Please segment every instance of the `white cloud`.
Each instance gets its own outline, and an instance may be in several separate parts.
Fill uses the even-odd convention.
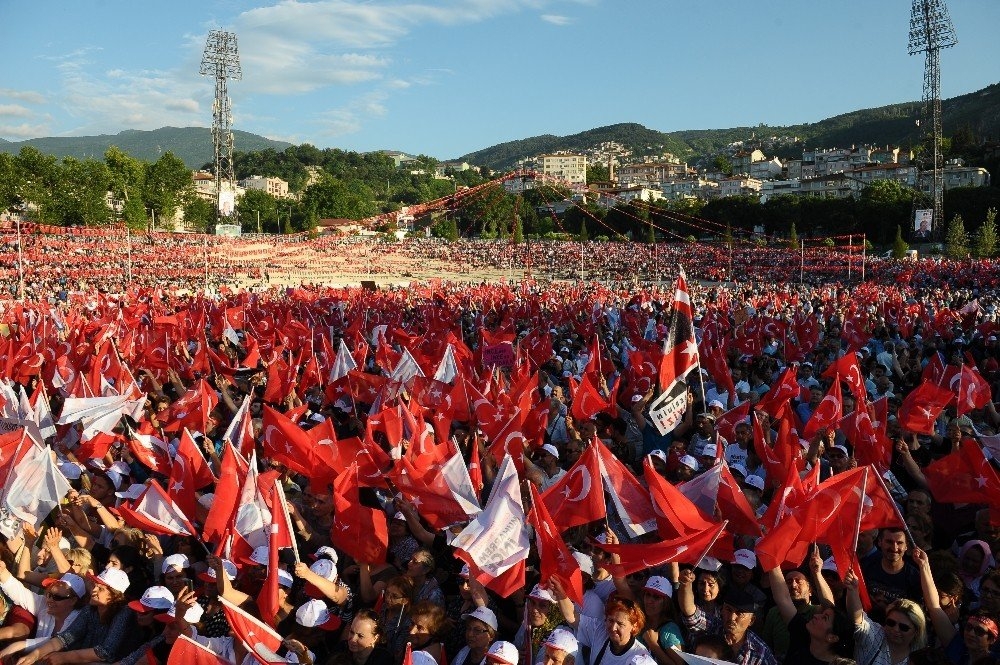
[[[50,130],[48,125],[41,124],[39,125],[32,125],[25,123],[18,125],[8,125],[0,124],[0,136],[10,137],[15,140],[22,139],[28,139],[47,135]]]
[[[34,114],[29,109],[23,106],[15,104],[0,104],[0,116],[5,116],[28,117]]]
[[[44,104],[46,100],[45,96],[40,93],[33,91],[14,90],[7,88],[0,88],[0,97],[4,97],[20,101],[31,104]]]
[[[544,21],[553,25],[560,26],[564,26],[573,22],[573,19],[569,17],[561,15],[543,14],[540,18]]]

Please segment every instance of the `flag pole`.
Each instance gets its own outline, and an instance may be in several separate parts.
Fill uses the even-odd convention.
[[[694,566],[697,569],[707,555],[708,553],[721,536],[728,524],[729,520],[724,520],[720,526],[717,532],[700,556]]]
[[[16,447],[15,452],[3,482],[3,486],[2,493],[0,493],[0,506],[6,502],[10,477],[16,467],[20,457],[20,452],[27,435],[27,429],[22,426],[22,435]]]
[[[868,481],[869,467],[866,466],[864,470],[861,495],[861,500],[859,501],[859,505],[852,542],[852,552],[856,553],[858,544],[861,524],[863,516],[865,498],[868,496],[866,490]]]
[[[910,529],[902,515],[896,502],[892,497],[880,473],[876,473],[875,475],[886,494],[889,497],[895,514],[902,524],[903,529],[910,542],[915,543]]]

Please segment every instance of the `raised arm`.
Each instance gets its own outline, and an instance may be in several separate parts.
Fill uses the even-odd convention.
[[[846,591],[846,607],[848,615],[856,626],[860,626],[862,624],[864,613],[859,593],[858,578],[853,568],[845,575],[844,580]]]
[[[678,580],[679,584],[676,590],[676,595],[680,612],[683,617],[693,617],[697,609],[695,604],[693,586],[695,575],[694,571],[690,569],[686,569],[680,572]]]
[[[956,634],[956,629],[940,604],[940,597],[932,573],[929,560],[926,553],[921,548],[914,548],[912,558],[920,573],[921,587],[925,606],[935,632],[941,644],[948,644]]]
[[[835,601],[833,592],[822,573],[823,560],[820,554],[818,545],[813,544],[809,561],[809,568],[811,576],[812,588],[818,592],[819,597],[834,605]]]
[[[797,615],[797,609],[792,600],[780,567],[776,567],[766,572],[770,580],[770,587],[773,598],[782,620],[787,624]]]

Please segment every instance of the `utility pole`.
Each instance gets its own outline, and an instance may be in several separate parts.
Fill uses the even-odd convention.
[[[215,96],[213,104],[213,117],[212,134],[213,138],[216,198],[216,207],[215,216],[216,224],[223,223],[223,199],[222,190],[223,182],[227,183],[233,195],[232,209],[224,215],[232,218],[231,223],[238,223],[235,201],[235,178],[233,161],[234,139],[232,129],[231,101],[228,95],[227,79],[241,80],[242,76],[236,34],[219,30],[211,30],[208,36],[200,68],[200,74],[215,77]]]
[[[923,86],[923,105],[922,120],[931,124],[930,131],[932,142],[932,186],[933,208],[932,233],[939,236],[943,231],[943,183],[941,145],[942,131],[940,88],[940,50],[957,45],[957,37],[944,0],[912,0],[908,49],[910,56],[925,52],[925,62]]]

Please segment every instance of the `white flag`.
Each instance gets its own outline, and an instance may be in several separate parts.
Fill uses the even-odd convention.
[[[356,363],[342,338],[339,343],[338,351],[330,372],[328,383],[332,383],[346,376],[348,372],[357,368]]]
[[[38,528],[45,517],[56,507],[71,488],[69,483],[53,462],[50,449],[37,446],[24,442],[32,447],[13,469],[8,480],[4,502],[11,513]]]
[[[452,383],[459,373],[455,358],[453,345],[449,343],[433,378],[444,383]]]

